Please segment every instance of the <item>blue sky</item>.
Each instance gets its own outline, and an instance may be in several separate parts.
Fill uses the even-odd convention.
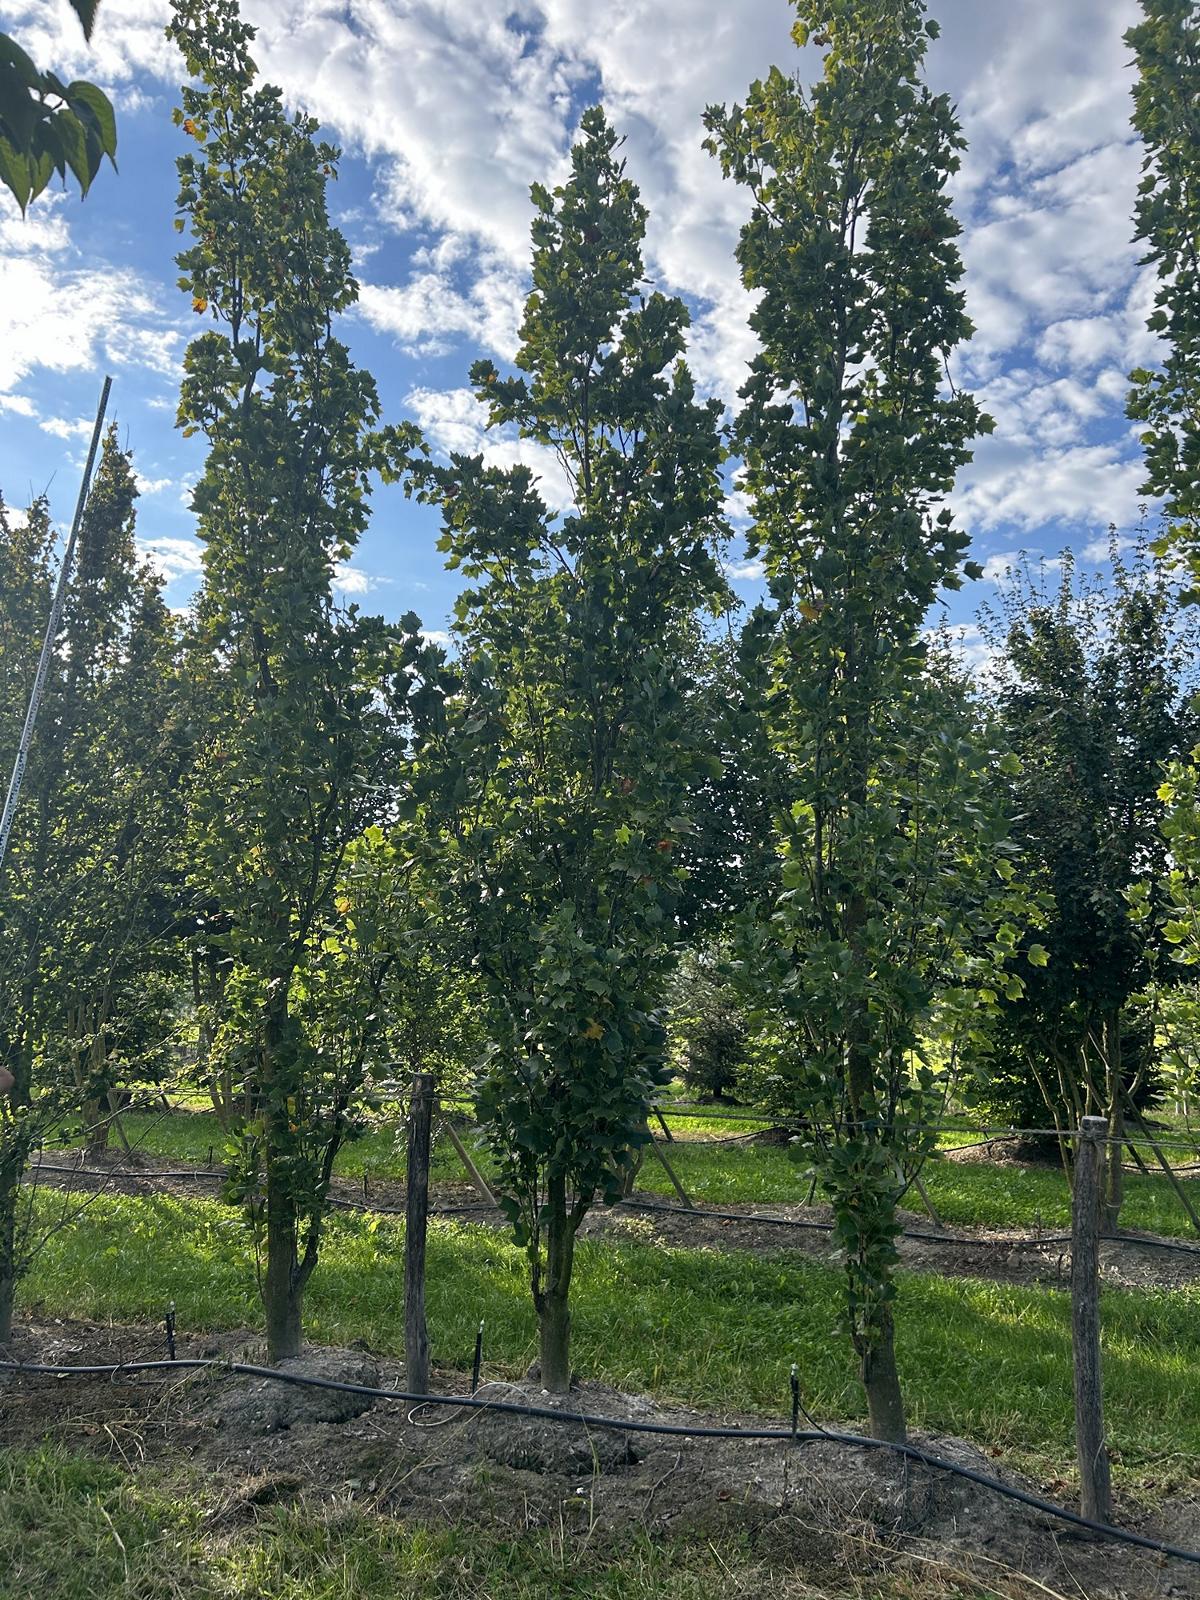
[[[647,264],[657,287],[686,296],[694,314],[690,359],[702,387],[731,401],[753,347],[732,255],[746,200],[701,149],[703,106],[736,98],[773,63],[811,77],[816,57],[793,48],[786,0],[243,0],[245,15],[261,29],[254,53],[264,74],[318,118],[346,152],[331,206],[353,247],[363,297],[344,330],[357,360],[376,374],[388,418],[415,417],[436,449],[486,448],[465,375],[476,356],[511,357],[525,289],[529,182],[558,179],[583,105],[602,97],[626,139],[629,168],[651,209]],[[1139,515],[1140,449],[1123,412],[1126,372],[1156,355],[1143,326],[1152,286],[1129,235],[1140,153],[1128,123],[1131,73],[1121,34],[1138,16],[1135,0],[944,0],[928,77],[954,96],[971,147],[955,189],[976,339],[954,359],[954,381],[974,389],[998,425],[961,477],[954,501],[989,575],[952,601],[968,655],[980,648],[971,618],[1018,549],[1053,558],[1066,543],[1099,563],[1110,522],[1127,531]],[[185,142],[171,122],[180,62],[163,35],[165,0],[103,0],[91,49],[64,0],[0,3],[0,30],[13,33],[40,63],[103,83],[119,108],[120,176],[105,170],[88,198],[44,196],[26,222],[0,208],[0,489],[11,504],[47,488],[58,517],[69,517],[102,372],[114,373],[113,409],[143,482],[138,534],[168,578],[171,604],[184,606],[197,581],[198,551],[186,502],[203,455],[173,429],[179,357],[201,325],[175,284],[174,159]],[[393,616],[411,608],[440,630],[457,588],[435,551],[436,519],[394,490],[377,494],[373,524],[341,582],[360,603]],[[734,585],[748,600],[758,592],[756,572],[731,552]],[[512,440],[486,443],[502,459],[539,461],[530,446]]]

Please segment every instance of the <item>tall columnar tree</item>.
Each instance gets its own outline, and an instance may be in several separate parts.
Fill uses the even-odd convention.
[[[193,501],[204,546],[204,571],[191,654],[198,753],[188,839],[210,1013],[205,1019],[216,1062],[239,1087],[236,1134],[249,1216],[265,1236],[264,1302],[271,1359],[294,1357],[300,1345],[303,1291],[317,1263],[332,1159],[350,1127],[369,1052],[352,1011],[345,917],[363,918],[347,882],[348,851],[367,826],[390,815],[413,668],[424,650],[413,616],[399,630],[334,606],[334,566],[349,557],[367,520],[369,474],[389,470],[412,441],[377,424],[379,409],[373,378],[356,368],[332,327],[357,295],[347,244],[328,219],[326,191],[338,158],[307,115],[287,115],[278,89],[260,84],[234,0],[177,0],[169,30],[198,84],[184,88],[177,119],[198,150],[179,159],[179,226],[191,228],[192,244],[180,255],[181,283],[196,313],[214,323],[187,350],[178,423],[207,437],[210,452]]]
[[[1142,0],[1143,21],[1125,35],[1134,50],[1138,69],[1132,121],[1146,146],[1135,211],[1135,237],[1146,245],[1144,261],[1154,265],[1159,281],[1147,327],[1162,338],[1166,349],[1159,367],[1134,370],[1128,404],[1129,416],[1144,424],[1147,470],[1144,492],[1164,498],[1168,529],[1163,545],[1183,558],[1194,579],[1189,599],[1200,598],[1200,100],[1195,89],[1200,71],[1200,9],[1194,0]]]
[[[824,75],[810,91],[775,67],[743,105],[708,111],[709,147],[754,201],[737,250],[744,284],[758,296],[751,321],[760,343],[735,429],[755,518],[750,540],[763,557],[773,603],[750,619],[744,640],[749,683],[783,767],[779,829],[782,874],[778,892],[762,905],[751,969],[794,1056],[779,1067],[796,1111],[812,1126],[812,1151],[834,1210],[847,1270],[847,1317],[876,1436],[903,1438],[905,1419],[894,1354],[895,1209],[908,1172],[925,1157],[944,1085],[922,1054],[922,1038],[935,1026],[957,1033],[1016,930],[997,919],[1003,825],[988,802],[988,743],[953,673],[926,671],[921,625],[941,586],[955,586],[967,540],[940,504],[988,419],[946,377],[947,360],[971,331],[959,285],[962,269],[946,187],[964,144],[948,97],[931,93],[921,78],[927,39],[937,34],[919,0],[796,0],[795,42],[824,51]]]
[[[1141,550],[1127,560],[1114,549],[1112,578],[1104,584],[1082,580],[1069,556],[1051,590],[1036,572],[1018,568],[1004,594],[1002,614],[987,618],[994,651],[989,698],[1008,747],[1020,758],[1021,769],[1007,780],[1024,876],[1038,881],[1053,896],[1053,909],[1040,936],[1050,961],[1025,973],[1026,993],[1001,1007],[994,1020],[985,1104],[1021,1126],[1042,1126],[1048,1111],[1058,1126],[1075,1127],[1083,1114],[1105,1114],[1115,1141],[1108,1148],[1107,1193],[1110,1226],[1115,1226],[1121,1200],[1124,1112],[1153,1093],[1154,1041],[1135,1025],[1129,1002],[1145,987],[1160,938],[1155,918],[1129,919],[1129,894],[1139,889],[1151,910],[1160,910],[1168,864],[1157,795],[1165,763],[1185,757],[1198,730],[1191,702],[1195,637],[1179,613],[1177,587]]]
[[[78,568],[68,597],[0,888],[0,1062],[14,1082],[0,1100],[0,1341],[7,1337],[13,1289],[39,1236],[16,1231],[17,1188],[28,1154],[73,1112],[82,1111],[92,1143],[102,1143],[112,1084],[148,1075],[171,1029],[161,1001],[174,966],[172,864],[179,823],[177,797],[183,757],[176,714],[176,633],[156,575],[139,560],[134,542],[136,488],[130,458],[120,449],[110,429],[80,532]],[[0,512],[0,677],[8,686],[0,716],[0,768],[11,762],[50,603],[53,533],[43,503],[21,520]]]
[[[688,836],[694,787],[715,766],[687,703],[689,685],[680,664],[695,659],[695,613],[724,591],[711,549],[721,521],[719,405],[698,402],[682,356],[687,313],[681,301],[645,291],[642,250],[646,213],[618,155],[618,139],[601,110],[586,111],[567,182],[552,193],[534,185],[533,274],[514,377],[478,362],[471,377],[492,427],[517,429],[565,473],[572,508],[557,515],[524,465],[506,469],[461,456],[430,472],[425,492],[444,508],[443,549],[473,584],[458,602],[462,684],[445,707],[453,748],[430,744],[425,768],[456,808],[446,854],[447,892],[470,934],[490,1005],[492,1046],[479,1082],[478,1105],[498,1159],[503,1200],[527,1249],[539,1326],[542,1384],[563,1391],[569,1382],[569,1296],[576,1231],[598,1195],[614,1196],[644,1134],[649,1103],[662,1077],[664,1037],[658,1009],[676,938],[679,845]]]

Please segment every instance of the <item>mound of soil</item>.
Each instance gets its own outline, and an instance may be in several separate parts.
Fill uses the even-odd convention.
[[[217,1426],[225,1430],[263,1435],[285,1431],[304,1423],[342,1423],[362,1414],[374,1404],[372,1398],[354,1392],[288,1384],[270,1379],[233,1375],[218,1388],[209,1413]],[[302,1377],[378,1388],[381,1377],[377,1363],[366,1354],[333,1350],[313,1350],[278,1365],[281,1373]]]
[[[237,1378],[212,1368],[193,1375],[52,1379],[9,1376],[0,1388],[0,1443],[55,1442],[116,1458],[135,1471],[185,1474],[205,1487],[209,1526],[247,1520],[281,1499],[356,1505],[366,1512],[433,1524],[467,1520],[501,1529],[540,1526],[623,1545],[636,1529],[660,1538],[735,1539],[769,1569],[840,1593],[888,1567],[923,1575],[936,1567],[972,1576],[982,1594],[1067,1593],[1099,1600],[1200,1597],[1200,1570],[1082,1535],[971,1482],[882,1451],[821,1440],[800,1446],[785,1441],[655,1434],[504,1413],[500,1401],[579,1412],[632,1424],[763,1426],[759,1417],[713,1417],[587,1382],[554,1399],[533,1379],[488,1382],[479,1395],[494,1404],[483,1410],[412,1408],[400,1401],[355,1399],[340,1421],[319,1410],[325,1393],[278,1385],[282,1414],[263,1395],[268,1381]],[[14,1347],[21,1359],[98,1363],[162,1355],[158,1330],[59,1323],[26,1325]],[[363,1352],[322,1350],[304,1356],[302,1370],[403,1387],[401,1364]],[[927,1435],[915,1440],[941,1457],[1045,1494],[966,1441]],[[1196,1499],[1175,1491],[1152,1530],[1186,1546],[1200,1537]],[[243,1332],[178,1342],[180,1356],[211,1351],[229,1359],[261,1359],[261,1347]],[[442,1372],[437,1386],[462,1394],[462,1376]],[[1126,1506],[1119,1512],[1135,1527],[1139,1518]]]

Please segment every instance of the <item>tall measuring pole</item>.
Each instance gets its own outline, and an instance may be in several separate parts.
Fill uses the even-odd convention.
[[[25,772],[35,724],[44,691],[55,640],[60,629],[66,593],[82,518],[86,504],[112,382],[111,377],[105,376],[92,436],[66,551],[63,558],[22,731],[0,820],[0,878],[3,874],[5,858]]]

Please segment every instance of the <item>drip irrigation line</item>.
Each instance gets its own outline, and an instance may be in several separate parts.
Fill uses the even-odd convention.
[[[679,1216],[695,1223],[706,1219],[769,1225],[819,1233],[833,1233],[834,1224],[767,1213],[735,1212],[696,1207],[690,1208],[624,1198],[615,1203],[623,1208]],[[1014,1238],[982,1238],[906,1228],[897,1237],[926,1243],[1008,1250],[1034,1249],[1072,1242],[1070,1233]],[[124,1177],[143,1180],[169,1180],[224,1181],[226,1174],[217,1170],[157,1171],[63,1167],[39,1163],[35,1171],[78,1177]],[[1102,1232],[1100,1241],[1200,1256],[1200,1246],[1159,1237]],[[327,1205],[338,1209],[392,1216],[405,1216],[405,1208],[329,1195]],[[429,1216],[457,1216],[497,1210],[497,1206],[481,1201],[458,1205],[430,1207]]]
[[[828,1233],[834,1232],[834,1224],[779,1216],[774,1214],[719,1211],[707,1208],[686,1208],[625,1198],[616,1203],[624,1207],[679,1216],[692,1221],[706,1219],[751,1222]],[[966,1235],[940,1234],[914,1229],[901,1231],[899,1237],[930,1243],[1012,1250],[1071,1243],[1071,1235],[1066,1233],[1009,1239],[979,1238]],[[1200,1256],[1200,1246],[1161,1238],[1124,1234],[1101,1233],[1101,1242],[1144,1246]]]
[[[656,1423],[462,1395],[432,1395],[379,1387],[211,1358],[181,1358],[73,1366],[0,1361],[0,1371],[59,1378],[78,1376],[117,1376],[147,1371],[210,1370],[226,1375],[241,1375],[299,1386],[400,1402],[416,1407],[453,1407],[531,1417],[559,1424],[657,1436],[787,1442],[800,1445],[830,1442],[851,1448],[885,1450],[973,1483],[1055,1519],[1107,1538],[1200,1566],[1200,1551],[1187,1550],[1077,1513],[985,1473],[948,1460],[917,1446],[846,1432],[822,1429],[795,1431],[789,1428],[743,1428],[726,1426]]]

